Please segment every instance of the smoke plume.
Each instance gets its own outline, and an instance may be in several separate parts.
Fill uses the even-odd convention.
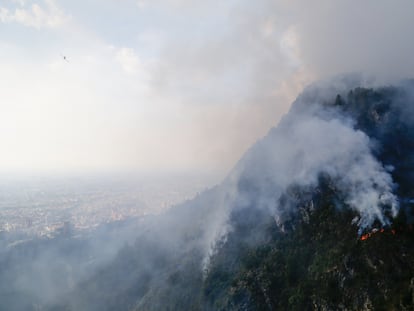
[[[358,214],[357,222],[361,232],[377,222],[382,226],[389,225],[392,217],[397,215],[399,208],[398,200],[395,193],[396,186],[392,177],[392,166],[383,164],[375,155],[378,148],[378,143],[357,127],[356,120],[333,104],[326,105],[325,102],[335,103],[335,94],[344,92],[343,87],[350,84],[353,86],[358,84],[351,76],[331,82],[328,89],[323,83],[309,88],[295,101],[290,111],[281,121],[278,126],[274,128],[248,151],[233,170],[225,184],[230,189],[227,196],[235,199],[217,207],[228,219],[231,211],[244,208],[256,208],[265,210],[270,213],[281,226],[292,215],[297,214],[300,207],[297,202],[286,204],[282,202],[283,196],[293,187],[300,189],[317,189],[321,176],[327,176],[338,194],[342,199],[339,207],[350,208]],[[215,242],[210,242],[214,250],[217,241],[224,240],[227,230],[232,230],[228,223],[221,218],[219,221],[226,230],[216,230]],[[208,254],[214,253],[209,249]]]

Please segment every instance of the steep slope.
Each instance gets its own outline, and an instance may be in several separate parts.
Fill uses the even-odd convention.
[[[207,280],[205,292],[210,301],[210,309],[217,310],[410,310],[414,307],[414,233],[412,229],[413,209],[411,204],[413,175],[413,130],[411,86],[408,81],[403,87],[389,87],[377,89],[356,88],[335,96],[333,100],[321,102],[321,90],[304,93],[291,109],[319,115],[322,119],[340,118],[369,137],[373,155],[383,167],[387,167],[392,180],[394,194],[398,195],[400,211],[397,217],[391,214],[391,209],[384,208],[379,216],[369,220],[368,227],[361,220],[366,210],[350,206],[338,182],[338,176],[320,170],[318,182],[292,185],[281,195],[275,194],[274,180],[267,178],[268,191],[256,186],[266,174],[266,169],[255,175],[256,181],[249,177],[240,187],[242,192],[248,191],[252,204],[256,207],[265,196],[267,201],[278,202],[277,226],[269,216],[267,223],[254,220],[240,227],[242,215],[252,207],[246,207],[231,216],[233,230],[224,245],[213,259]],[[265,240],[234,254],[232,250],[246,231],[261,226]],[[269,152],[258,152],[254,147],[243,165],[248,175],[253,163],[271,170]],[[262,143],[265,149],[275,145],[269,142],[277,140],[279,128],[269,133]],[[229,272],[229,260],[236,255],[239,259],[236,269]],[[374,205],[366,208],[378,211]],[[360,173],[367,173],[363,165]],[[357,185],[362,188],[361,179]],[[243,180],[244,170],[239,180]]]
[[[352,223],[356,213],[347,209],[338,210],[335,205],[336,197],[334,189],[318,189],[323,193],[314,210],[302,209],[302,218],[296,222],[288,232],[281,232],[271,219],[261,225],[268,238],[255,246],[239,248],[234,252],[235,244],[241,245],[238,238],[246,229],[236,225],[225,245],[212,260],[204,291],[210,310],[411,310],[414,306],[414,233],[411,226],[406,224],[402,216],[390,227],[372,234],[364,241],[357,235],[358,229],[357,225]],[[236,254],[238,259],[236,265],[230,261]]]
[[[54,308],[72,310],[355,310],[409,310],[414,308],[414,242],[412,229],[413,215],[414,149],[413,84],[410,80],[393,87],[372,88],[352,87],[343,81],[325,86],[312,86],[300,95],[285,118],[247,152],[222,184],[171,210],[162,216],[149,219],[133,245],[126,245],[114,261],[80,284]]]

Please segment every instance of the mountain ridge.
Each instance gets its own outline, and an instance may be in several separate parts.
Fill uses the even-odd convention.
[[[293,104],[291,109],[278,125],[248,150],[222,183],[200,194],[194,199],[172,208],[162,215],[148,218],[142,230],[137,230],[135,243],[125,245],[113,261],[99,268],[96,273],[80,282],[67,294],[44,308],[50,310],[411,310],[414,306],[414,238],[411,225],[414,219],[413,190],[411,185],[414,180],[414,120],[410,113],[414,108],[412,81],[385,87],[348,87],[348,80],[329,87],[317,85],[306,89]],[[351,79],[352,85],[359,84]]]

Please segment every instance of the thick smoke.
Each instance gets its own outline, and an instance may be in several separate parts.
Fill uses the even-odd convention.
[[[272,185],[274,191],[278,192],[277,198],[292,185],[307,186],[317,185],[320,174],[326,174],[337,182],[338,190],[346,195],[346,203],[361,214],[360,224],[362,228],[372,225],[375,220],[379,220],[383,225],[389,224],[384,214],[386,207],[391,207],[395,216],[397,203],[392,191],[394,186],[389,172],[376,160],[371,151],[374,146],[367,135],[358,130],[354,130],[350,120],[342,120],[339,116],[326,119],[316,113],[310,114],[306,113],[297,115],[289,115],[276,130],[270,133],[268,139],[261,148],[266,155],[264,160],[260,154],[253,154],[249,160],[249,166],[254,164],[257,168],[247,172],[252,180],[263,180]],[[263,205],[272,210],[277,217],[280,211],[276,202],[268,202],[265,195],[261,200]],[[262,162],[267,166],[261,169]],[[260,177],[254,175],[259,173]],[[263,184],[264,189],[268,188]],[[266,176],[265,180],[262,176]]]
[[[396,188],[391,175],[392,167],[383,165],[374,154],[378,146],[367,134],[356,128],[355,120],[347,116],[333,105],[324,105],[324,101],[335,102],[335,97],[331,95],[339,90],[333,82],[330,89],[310,88],[294,103],[290,112],[285,116],[277,127],[272,129],[266,136],[249,150],[232,172],[227,183],[229,194],[235,200],[219,207],[224,210],[227,219],[232,210],[244,207],[266,209],[273,217],[280,226],[293,214],[297,213],[300,206],[296,203],[282,204],[282,198],[293,186],[302,189],[317,189],[321,176],[327,176],[331,181],[336,193],[342,196],[342,207],[349,208],[357,212],[360,218],[356,219],[361,232],[378,222],[383,226],[390,225],[390,217],[396,217],[399,207],[398,200],[394,192]],[[217,230],[216,240],[223,240],[227,230]],[[224,224],[228,230],[230,226],[221,219],[217,221]],[[209,249],[208,254],[215,252]],[[214,248],[216,243],[210,243]]]
[[[27,261],[19,252],[20,248],[14,247],[8,251],[10,258],[23,258],[17,264],[3,263],[5,284],[10,284],[26,301],[18,302],[19,306],[33,305],[33,300],[38,306],[56,305],[67,310],[87,310],[116,309],[120,300],[141,309],[160,301],[159,296],[179,297],[185,292],[186,297],[199,295],[216,261],[222,255],[220,251],[222,246],[256,245],[266,240],[267,231],[261,225],[275,222],[281,230],[287,228],[309,208],[310,212],[319,206],[317,192],[339,208],[352,210],[361,233],[373,227],[390,225],[399,210],[399,200],[404,209],[404,198],[412,199],[412,190],[404,192],[400,190],[414,179],[411,175],[403,176],[407,182],[401,182],[400,173],[411,167],[414,160],[402,154],[414,146],[403,148],[414,133],[413,121],[406,112],[411,110],[412,97],[403,98],[404,90],[412,90],[412,83],[402,88],[390,88],[385,91],[372,92],[379,101],[364,95],[362,104],[356,102],[352,111],[345,110],[352,104],[348,92],[359,85],[365,86],[370,84],[348,76],[329,83],[310,87],[294,102],[291,109],[278,125],[250,149],[221,184],[201,193],[195,198],[172,208],[160,216],[144,217],[141,221],[108,230],[92,232],[90,237],[63,236],[41,242],[39,246],[32,243],[22,243],[21,252],[32,248],[38,252]],[[357,114],[364,115],[364,121],[372,117],[378,126],[368,125],[363,128]],[[399,141],[393,138],[404,136],[394,129],[400,125],[408,135]],[[387,150],[391,157],[383,158],[380,150]],[[5,269],[9,267],[25,267],[26,271]],[[360,94],[367,94],[370,90],[364,87]],[[369,108],[382,108],[383,115],[375,115],[381,111]],[[18,301],[11,298],[4,305]],[[193,288],[182,288],[192,283]]]

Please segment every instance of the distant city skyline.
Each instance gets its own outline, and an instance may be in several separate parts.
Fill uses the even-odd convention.
[[[156,215],[175,205],[193,198],[199,193],[215,184],[215,180],[207,176],[173,176],[137,176],[129,178],[102,176],[98,178],[88,177],[33,178],[9,179],[0,178],[0,232],[19,232],[36,236],[47,236],[56,234],[57,230],[69,225],[77,230],[90,230],[106,223],[151,215]]]

